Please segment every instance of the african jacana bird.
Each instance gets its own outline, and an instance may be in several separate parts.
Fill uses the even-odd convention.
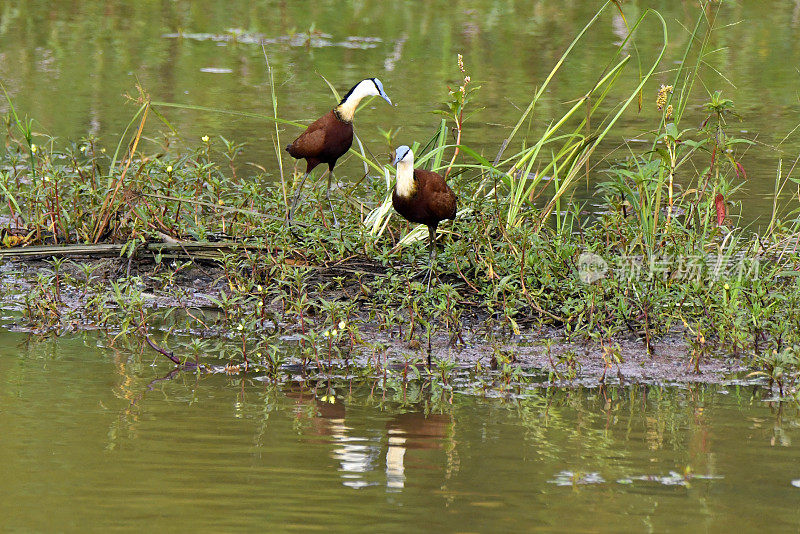
[[[392,196],[392,203],[395,210],[408,221],[415,223],[424,224],[428,227],[430,248],[428,282],[429,288],[436,254],[436,232],[439,222],[448,219],[454,219],[456,214],[457,198],[442,176],[435,172],[414,168],[414,156],[412,150],[407,146],[403,145],[396,149],[394,163],[397,167],[397,180]]]
[[[326,195],[336,223],[335,215],[330,199],[331,176],[337,160],[350,149],[353,139],[353,128],[352,123],[356,109],[361,100],[368,96],[380,96],[391,105],[391,101],[384,91],[381,81],[376,78],[367,78],[352,87],[336,107],[311,124],[294,142],[286,147],[286,151],[295,159],[305,159],[307,163],[306,171],[297,190],[289,212],[290,222],[298,201],[302,187],[309,173],[320,163],[326,163],[329,168]]]

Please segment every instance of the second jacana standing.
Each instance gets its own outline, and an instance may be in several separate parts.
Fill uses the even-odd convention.
[[[295,209],[304,183],[309,173],[319,164],[326,163],[329,168],[326,194],[335,222],[336,218],[330,199],[331,178],[336,161],[350,149],[353,139],[353,128],[352,123],[356,109],[361,100],[368,96],[380,96],[391,105],[391,101],[384,91],[382,83],[376,78],[369,78],[355,84],[336,107],[311,124],[294,142],[286,147],[287,152],[295,159],[305,159],[307,163],[306,172],[300,183],[289,211],[290,222]]]

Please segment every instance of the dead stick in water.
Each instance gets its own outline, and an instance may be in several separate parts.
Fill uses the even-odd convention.
[[[142,334],[150,347],[169,359],[176,365],[181,365],[180,359],[174,355],[174,353],[166,350],[157,345],[149,336],[147,331],[147,327],[144,315],[144,312],[140,310],[141,323],[140,324],[139,329]]]
[[[180,359],[175,356],[174,357],[174,353],[166,351],[166,350],[160,347],[155,343],[154,343],[146,332],[142,332],[148,344],[155,350],[168,358],[177,365],[181,365]]]

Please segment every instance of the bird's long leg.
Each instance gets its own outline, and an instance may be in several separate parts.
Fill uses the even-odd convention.
[[[301,180],[300,184],[297,188],[297,190],[289,211],[288,218],[290,225],[293,218],[294,212],[298,203],[302,190],[304,183],[306,179],[310,173],[310,171],[305,173]]]
[[[330,192],[331,182],[334,170],[330,169],[328,175],[326,194],[326,197],[328,201],[332,216],[333,216],[334,224],[337,228],[339,225],[336,216],[335,211],[330,198]]]
[[[430,289],[430,285],[435,269],[436,247],[436,226],[428,226],[429,232],[429,241],[430,245],[429,260],[429,268],[427,286],[427,291],[431,290]]]

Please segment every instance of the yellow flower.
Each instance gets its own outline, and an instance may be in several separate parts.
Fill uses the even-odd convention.
[[[173,167],[170,165],[169,164],[166,168],[166,170],[169,174],[170,173],[173,171]]]
[[[224,201],[223,199],[219,199],[218,204],[220,205],[224,205]]]
[[[240,324],[237,327],[238,332],[243,330],[243,326],[244,325]]]
[[[30,150],[32,153],[36,153],[37,151],[37,146],[35,144],[31,144],[30,146]]]
[[[331,332],[332,337],[333,336],[337,336],[338,334],[337,330],[335,329],[334,328]]]
[[[45,182],[50,182],[50,178],[49,176],[45,176],[44,179]]]
[[[81,146],[80,149],[81,152],[86,152],[87,148],[87,146],[83,145],[85,146]]]
[[[346,327],[346,322],[343,320],[338,323],[338,327],[341,331],[342,330]]]
[[[327,338],[328,337],[330,336],[330,332],[327,330],[323,332],[323,336]]]
[[[673,91],[673,85],[661,85],[657,95],[656,103],[658,110],[662,110],[667,102],[668,94],[671,94]]]
[[[724,289],[727,290],[731,289],[730,288],[729,284],[727,283],[724,284]]]
[[[209,140],[210,139],[208,135],[203,135],[201,139],[204,143],[207,143]]]

